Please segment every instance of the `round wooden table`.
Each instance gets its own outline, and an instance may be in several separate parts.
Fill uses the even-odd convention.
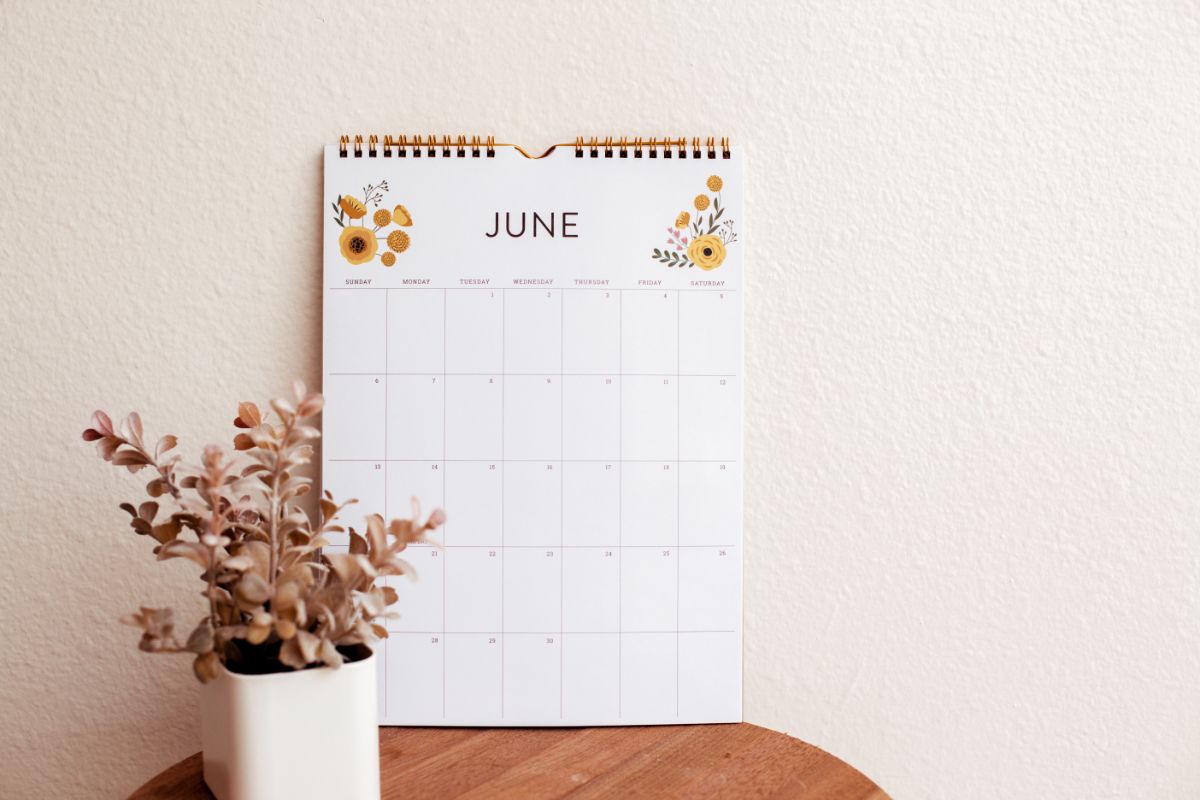
[[[856,800],[887,800],[887,795],[860,772],[822,750],[781,733],[745,724],[557,729],[380,728],[383,798],[532,798],[589,797],[784,798]],[[135,800],[213,797],[203,783],[201,753],[196,753],[151,779],[131,796]]]

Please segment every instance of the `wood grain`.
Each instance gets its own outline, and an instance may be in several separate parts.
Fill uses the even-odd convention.
[[[781,733],[744,723],[732,725],[710,725],[549,729],[380,728],[383,798],[580,798],[797,798],[801,800],[887,800],[887,795],[861,773],[824,751]],[[201,755],[197,753],[154,777],[131,796],[135,800],[183,800],[212,797],[203,783]]]

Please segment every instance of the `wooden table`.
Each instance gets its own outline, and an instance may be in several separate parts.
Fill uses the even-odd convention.
[[[822,750],[781,733],[745,724],[717,725],[551,729],[380,728],[383,798],[578,798],[601,797],[636,798],[783,798],[857,800],[887,800],[887,795],[858,771]],[[201,754],[197,753],[154,777],[131,796],[135,800],[213,797],[203,784]]]

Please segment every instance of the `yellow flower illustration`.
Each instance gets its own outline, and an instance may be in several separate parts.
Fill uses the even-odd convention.
[[[726,255],[725,245],[719,237],[712,235],[706,235],[694,239],[688,246],[688,257],[695,265],[706,271],[715,269],[721,265]]]
[[[378,209],[373,216],[373,222],[378,227],[382,227],[391,223],[393,214],[385,209]]]
[[[339,245],[342,256],[351,264],[357,265],[368,262],[375,256],[377,249],[377,242],[373,232],[364,227],[358,226],[349,226],[344,229],[339,238]]]
[[[718,175],[712,175],[707,180],[706,185],[709,190],[713,192],[719,192],[723,186],[723,181]]]
[[[694,206],[697,211],[705,211],[709,206],[710,201],[707,195],[701,194],[695,197],[694,202]]]
[[[675,228],[682,229],[686,228],[690,221],[690,214],[686,211],[682,211],[677,217],[675,221]]]
[[[387,238],[388,247],[392,250],[398,253],[402,253],[409,247],[410,239],[407,233],[403,231],[396,230],[389,234]]]
[[[393,212],[393,218],[396,223],[401,226],[407,227],[412,225],[412,219],[410,214],[404,205],[397,205]]]
[[[390,252],[384,252],[381,257],[382,264],[386,267],[392,267],[396,262],[396,257],[394,253]]]
[[[343,195],[339,201],[339,207],[352,219],[356,220],[365,216],[367,212],[366,206],[358,199],[348,195]]]

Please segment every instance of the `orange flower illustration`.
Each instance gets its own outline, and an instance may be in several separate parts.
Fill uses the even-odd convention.
[[[709,175],[704,184],[713,195],[699,194],[693,198],[692,203],[696,213],[682,211],[675,218],[674,225],[666,228],[667,236],[665,246],[653,248],[650,255],[651,259],[669,268],[689,268],[698,267],[706,272],[716,269],[725,261],[728,247],[739,240],[735,220],[726,216],[727,208],[722,205],[720,192],[724,187],[724,180],[718,175]]]
[[[397,253],[401,253],[408,249],[410,242],[410,237],[405,231],[396,230],[389,234],[387,238],[387,243],[389,248]]]
[[[704,270],[709,271],[718,268],[724,260],[726,255],[725,243],[716,235],[706,235],[695,239],[688,245],[688,258],[697,266]]]
[[[382,206],[389,191],[388,180],[365,185],[360,196],[338,195],[330,205],[333,211],[332,221],[342,229],[338,239],[339,251],[349,264],[360,265],[370,262],[377,256],[386,268],[396,265],[397,254],[405,252],[411,245],[410,234],[402,229],[412,225],[412,216],[404,205],[395,205],[393,212]]]
[[[377,251],[378,244],[373,232],[363,226],[349,226],[344,229],[339,238],[339,247],[342,255],[350,264],[357,265],[365,263],[373,259]]]
[[[367,209],[364,203],[356,198],[348,195],[343,195],[339,201],[339,206],[350,218],[355,220],[360,219],[366,215]]]

